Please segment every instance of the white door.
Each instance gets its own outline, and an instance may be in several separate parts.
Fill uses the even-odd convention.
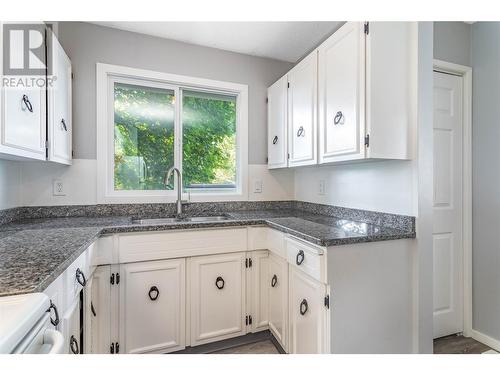
[[[52,81],[52,85],[48,85],[48,113],[49,149],[48,158],[52,161],[67,164],[71,164],[72,156],[72,84],[71,74],[72,74],[71,62],[54,34],[52,34],[51,48],[52,52],[53,75],[55,79]]]
[[[326,327],[327,311],[324,303],[324,299],[326,295],[326,286],[318,281],[313,279],[293,266],[290,266],[289,277],[289,306],[290,334],[289,351],[293,354],[320,354],[325,352],[327,332]]]
[[[319,76],[318,80],[319,90],[320,163],[364,158],[364,138],[365,134],[364,113],[364,97],[365,41],[362,22],[348,22],[323,43],[318,51]]]
[[[287,76],[285,76],[268,88],[268,169],[287,167],[287,90],[288,81]]]
[[[462,228],[462,78],[448,74],[434,72],[434,111],[433,134],[434,148],[434,187],[433,202],[434,226],[433,230],[434,298],[434,337],[439,337],[463,331],[463,253]]]
[[[287,340],[288,336],[287,332],[288,328],[288,264],[286,260],[278,256],[271,254],[269,258],[269,270],[267,282],[266,284],[269,289],[269,329],[285,351],[287,351]]]
[[[288,74],[288,79],[290,86],[288,90],[288,105],[289,111],[288,124],[289,154],[290,152],[289,166],[296,166],[316,164],[317,158],[316,152],[317,128],[317,52],[314,51],[291,70]]]
[[[165,353],[184,349],[185,345],[185,259],[132,263],[121,265],[120,298],[120,353]]]
[[[247,290],[246,294],[247,298],[247,313],[252,317],[250,327],[251,331],[255,332],[268,329],[268,288],[269,258],[269,252],[267,251],[254,251],[246,254],[249,260],[247,271]]]
[[[190,259],[189,274],[190,289],[191,331],[191,346],[203,344],[246,334],[245,311],[245,253],[227,254],[196,257]]]
[[[63,318],[62,325],[62,329],[66,347],[63,353],[76,354],[81,354],[82,350],[80,330],[80,301],[78,297],[74,302],[68,309],[65,314]]]
[[[110,273],[111,265],[97,267],[92,276],[91,283],[87,288],[89,299],[87,303],[85,314],[87,318],[85,325],[86,332],[90,332],[90,340],[86,334],[87,341],[90,345],[90,350],[86,351],[95,354],[108,354],[110,350],[111,338],[110,330],[111,308],[111,294]],[[88,326],[87,322],[91,323]]]

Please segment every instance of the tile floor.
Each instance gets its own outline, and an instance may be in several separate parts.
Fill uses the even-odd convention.
[[[271,340],[265,340],[257,342],[243,345],[235,347],[214,352],[211,354],[279,354],[278,350],[274,345]]]
[[[452,335],[434,340],[434,354],[480,354],[485,352],[492,349],[491,348],[471,338],[469,338],[459,335]]]

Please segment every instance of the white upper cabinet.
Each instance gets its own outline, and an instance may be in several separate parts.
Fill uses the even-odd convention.
[[[364,44],[363,23],[349,22],[342,27],[320,46],[318,51],[319,65],[319,124],[320,128],[319,157],[319,163],[363,158],[365,154],[363,144],[365,134],[364,121]]]
[[[52,68],[54,79],[52,86],[48,85],[48,139],[50,140],[48,146],[48,160],[65,164],[72,164],[72,113],[71,109],[72,101],[72,73],[71,62],[57,39],[52,33],[52,36],[49,50],[52,55]]]
[[[289,151],[290,155],[289,162],[289,166],[299,166],[317,164],[317,149],[316,145],[317,141],[317,52],[315,51],[303,60],[288,73],[288,80],[289,84],[288,93],[288,109]]]
[[[72,132],[71,109],[71,63],[55,36],[50,31],[46,31],[46,46],[51,59],[44,58],[43,64],[52,63],[52,72],[54,79],[53,86],[48,88],[41,83],[52,77],[40,76],[6,76],[1,78],[14,78],[18,84],[14,86],[0,88],[0,157],[8,159],[47,160],[71,165],[72,152],[71,145]],[[15,33],[10,39],[11,55],[23,56],[24,52],[15,48],[22,49],[24,44],[20,41],[16,41]],[[0,70],[3,75],[3,28],[0,22]],[[26,82],[21,86],[19,82]],[[21,39],[23,34],[19,33]]]
[[[268,168],[270,169],[287,167],[287,160],[288,156],[287,143],[287,93],[288,79],[285,75],[268,89]]]

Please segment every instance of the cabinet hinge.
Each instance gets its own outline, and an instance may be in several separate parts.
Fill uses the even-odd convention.
[[[115,352],[115,344],[113,343],[111,343],[110,348],[110,354],[114,354]]]
[[[364,32],[367,36],[369,33],[369,22],[365,22],[364,25]]]
[[[364,141],[365,147],[369,147],[370,142],[370,138],[368,133],[367,135],[366,133]]]
[[[119,354],[120,346],[118,342],[116,342],[115,345],[115,353],[118,354]]]
[[[287,153],[287,159],[290,159],[290,155],[291,154]]]
[[[120,274],[118,273],[116,273],[116,284],[118,285],[120,282]]]
[[[327,309],[331,308],[330,307],[330,296],[328,295],[326,295],[324,299],[324,304]]]
[[[290,88],[290,82],[287,83],[287,88]]]
[[[266,163],[270,162],[269,161],[269,158],[267,156],[266,158]]]
[[[248,325],[252,325],[252,317],[251,315],[247,315],[245,319],[245,323],[248,327]]]
[[[251,268],[252,266],[252,258],[246,258],[245,261],[245,267],[247,268]]]
[[[267,96],[266,98],[266,103],[270,102],[269,101],[269,98]]]
[[[71,73],[71,79],[74,79],[74,73]]]
[[[110,284],[113,285],[115,284],[115,275],[113,272],[110,276]]]

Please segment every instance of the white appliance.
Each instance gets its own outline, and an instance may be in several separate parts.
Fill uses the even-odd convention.
[[[39,293],[0,297],[0,353],[7,354],[7,353],[50,354],[63,353],[64,339],[62,334],[54,328],[50,321],[50,316],[48,311],[50,306],[49,298],[45,294]]]

